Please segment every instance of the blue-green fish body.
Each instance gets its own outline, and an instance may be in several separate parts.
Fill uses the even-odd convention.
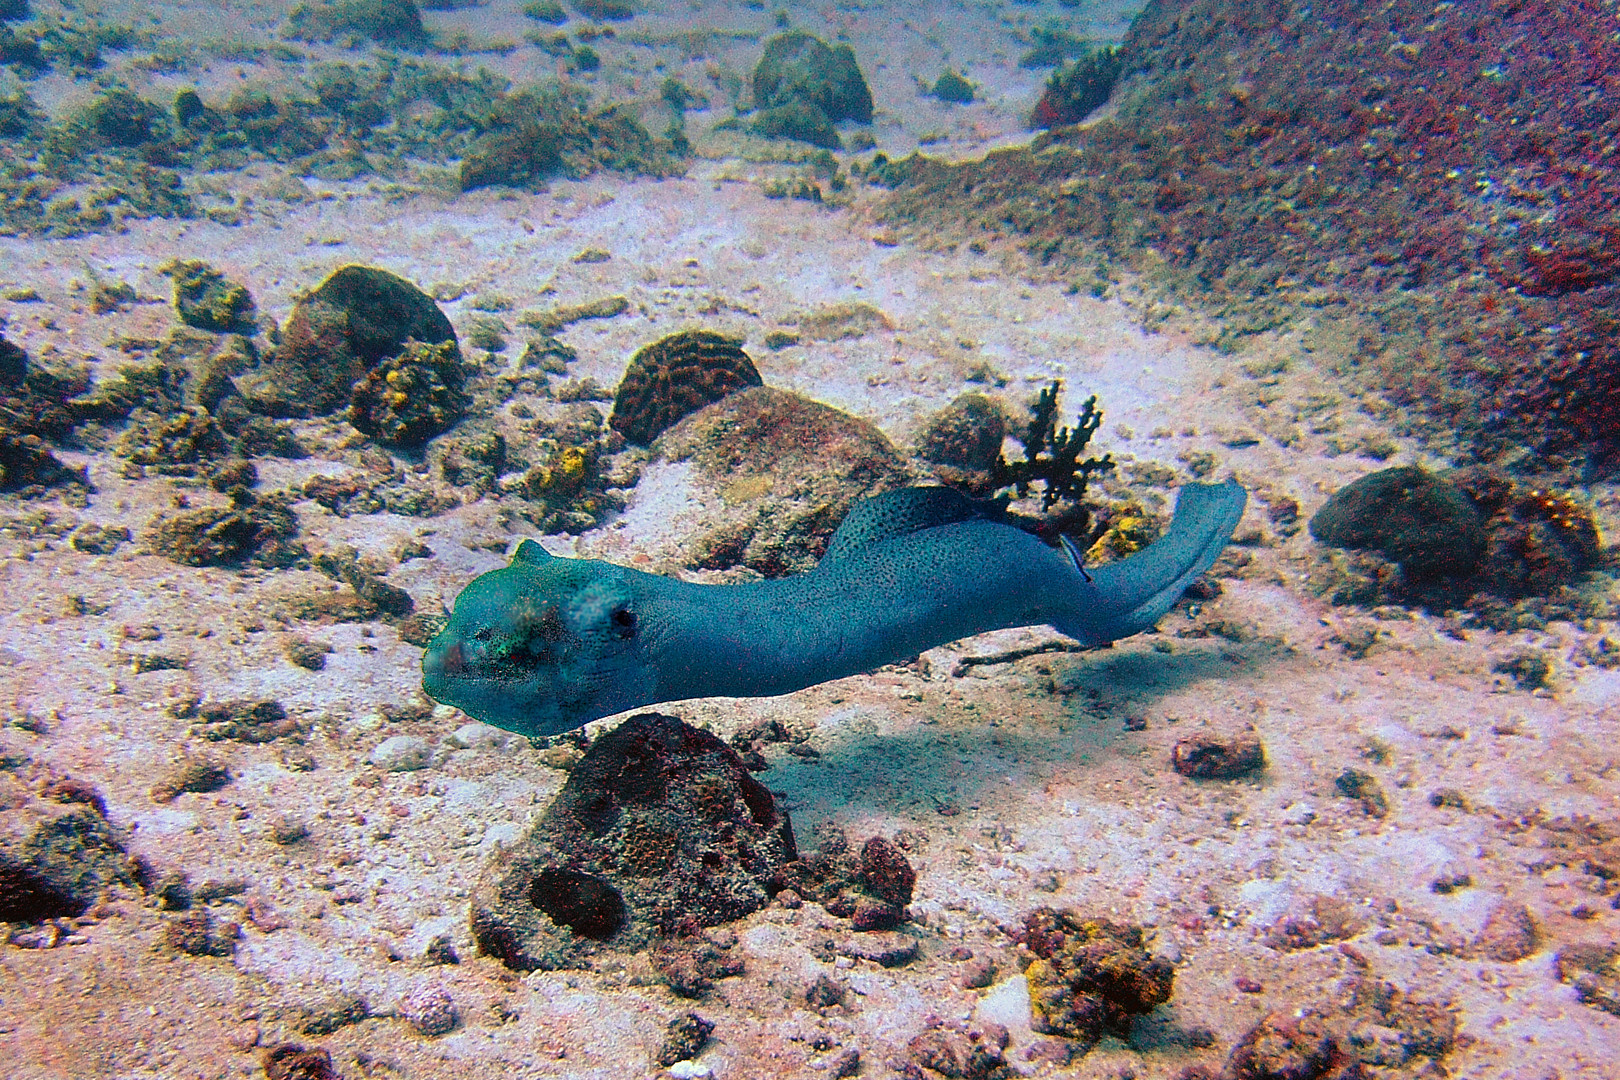
[[[1050,548],[1033,535],[989,517],[987,508],[945,488],[911,488],[864,500],[850,512],[815,569],[795,577],[740,585],[696,584],[598,561],[550,556],[534,541],[523,541],[508,567],[479,576],[459,595],[448,623],[423,655],[424,688],[430,696],[484,721],[524,734],[555,734],[628,709],[689,698],[774,696],[862,672],[974,634],[1016,626],[1047,624],[1082,643],[1099,645],[1149,629],[1226,547],[1247,500],[1243,487],[1229,483],[1183,487],[1171,528],[1158,542],[1127,558],[1086,572],[1072,550]]]

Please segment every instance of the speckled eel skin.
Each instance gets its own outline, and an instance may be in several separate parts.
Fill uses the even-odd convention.
[[[816,568],[795,577],[740,585],[704,585],[641,572],[601,561],[552,556],[531,539],[520,544],[509,566],[477,577],[457,598],[452,616],[423,655],[424,690],[432,697],[483,721],[526,735],[554,734],[635,707],[692,698],[774,696],[864,671],[979,632],[1044,623],[1085,644],[1104,644],[1149,629],[1227,546],[1248,497],[1240,485],[1230,482],[1183,486],[1171,528],[1158,542],[1118,562],[1083,571],[1070,548],[1050,548],[1031,534],[993,519],[995,511],[944,488],[909,488],[864,500],[851,509]]]

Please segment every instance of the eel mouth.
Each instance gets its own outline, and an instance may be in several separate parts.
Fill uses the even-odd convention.
[[[442,678],[454,677],[463,673],[466,667],[461,642],[453,642],[441,650],[430,650],[424,654],[422,665],[425,677]]]

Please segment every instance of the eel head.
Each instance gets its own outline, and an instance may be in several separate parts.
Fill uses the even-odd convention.
[[[655,699],[653,669],[643,654],[633,573],[603,562],[550,556],[533,541],[524,541],[509,566],[479,576],[459,594],[447,624],[429,644],[422,661],[424,691],[436,701],[456,707],[476,719],[525,735],[557,734]]]

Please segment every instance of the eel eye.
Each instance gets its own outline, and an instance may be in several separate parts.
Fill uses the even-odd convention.
[[[472,640],[479,642],[488,642],[492,637],[492,631],[490,627],[485,626],[478,629],[471,635]]]
[[[627,639],[635,636],[637,625],[637,618],[635,613],[626,608],[618,608],[613,611],[610,618],[613,632],[617,637]]]

